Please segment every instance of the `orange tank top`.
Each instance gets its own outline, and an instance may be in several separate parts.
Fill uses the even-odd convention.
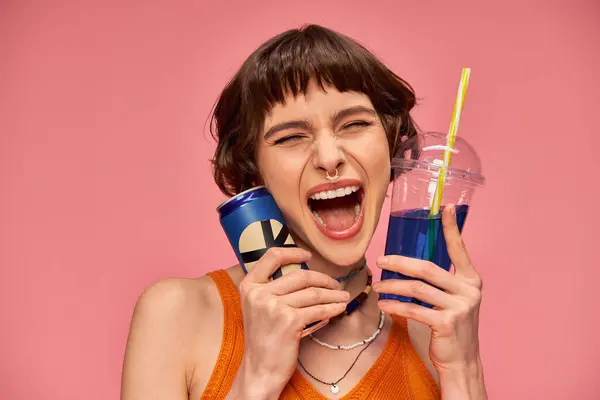
[[[414,399],[427,400],[441,398],[439,390],[425,366],[409,341],[406,318],[394,318],[392,327],[385,346],[380,356],[364,377],[360,381],[342,400]],[[243,322],[239,292],[226,271],[219,270],[209,273],[217,287],[224,307],[224,326],[222,343],[217,361],[201,399],[220,400],[225,398],[232,384],[242,360],[244,347]],[[289,400],[323,400],[327,399],[314,388],[297,369],[281,394],[280,399]]]

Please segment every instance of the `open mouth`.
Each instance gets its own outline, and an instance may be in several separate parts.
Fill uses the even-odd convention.
[[[364,192],[361,186],[357,183],[348,183],[328,188],[312,193],[308,200],[308,205],[317,224],[322,231],[328,236],[338,239],[346,238],[352,236],[358,232],[362,223],[363,209],[362,204],[364,196]]]

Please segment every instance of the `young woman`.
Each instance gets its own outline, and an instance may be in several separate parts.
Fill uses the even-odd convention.
[[[143,293],[136,306],[125,356],[121,396],[122,400],[245,399],[313,399],[334,398],[357,399],[486,399],[478,341],[478,318],[482,283],[469,258],[456,224],[453,206],[445,209],[443,217],[444,233],[454,268],[453,274],[425,261],[389,255],[367,263],[364,256],[379,219],[390,178],[392,155],[401,153],[405,142],[418,133],[409,113],[416,101],[410,86],[388,69],[366,49],[348,37],[322,27],[313,25],[282,33],[260,46],[246,61],[222,93],[214,111],[213,126],[218,143],[214,159],[214,180],[228,196],[264,184],[275,198],[299,247],[270,249],[245,276],[239,265],[195,279],[175,279],[157,283]],[[368,286],[372,269],[384,268],[422,279],[416,280],[389,280]],[[416,304],[378,300],[378,293],[407,295],[435,305],[433,309]],[[310,270],[290,273],[272,282],[269,277],[279,266],[306,261]],[[325,318],[333,321],[309,337],[300,338],[304,326]],[[362,301],[354,312],[345,314],[346,305],[358,297]]]

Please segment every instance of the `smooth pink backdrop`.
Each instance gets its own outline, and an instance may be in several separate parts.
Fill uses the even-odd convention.
[[[534,2],[406,2],[396,1],[210,2],[206,1],[42,2],[3,0],[0,9],[0,399],[97,400],[118,399],[122,357],[132,309],[139,293],[152,282],[169,277],[193,277],[235,262],[213,210],[223,198],[211,180],[209,159],[215,146],[206,129],[207,116],[223,85],[257,45],[278,32],[308,22],[321,23],[361,40],[413,86],[422,102],[414,114],[423,129],[447,130],[461,67],[472,67],[472,77],[459,134],[471,141],[481,155],[489,185],[477,193],[464,238],[486,283],[481,318],[481,341],[491,399],[598,399],[600,272],[596,251],[599,224],[597,206],[600,88],[600,6],[595,1]],[[371,261],[383,251],[386,223],[380,225],[369,253]]]

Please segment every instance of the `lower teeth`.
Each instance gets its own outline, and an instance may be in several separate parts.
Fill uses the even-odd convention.
[[[318,221],[324,226],[326,227],[326,225],[319,215],[315,210],[312,210],[313,214]]]
[[[355,216],[354,222],[355,222],[359,215],[361,210],[361,205],[358,203],[354,206]],[[319,215],[317,211],[313,210],[312,211],[312,212],[316,219],[325,227],[327,226]]]

